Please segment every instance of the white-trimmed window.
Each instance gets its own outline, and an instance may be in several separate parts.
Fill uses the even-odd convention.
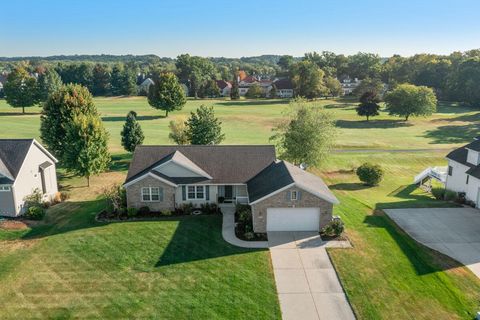
[[[158,187],[144,187],[141,189],[141,193],[142,201],[145,202],[156,202],[163,201],[163,189]]]
[[[194,185],[191,185],[187,186],[187,199],[190,200],[204,200],[205,198],[205,187],[200,185],[198,186]]]
[[[7,192],[11,191],[11,190],[10,186],[0,186],[0,192]]]
[[[298,200],[298,191],[294,190],[292,191],[291,192],[291,200],[294,201]]]

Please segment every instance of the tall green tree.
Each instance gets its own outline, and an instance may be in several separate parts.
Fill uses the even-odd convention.
[[[300,96],[308,99],[312,99],[320,97],[325,96],[328,91],[324,84],[324,72],[314,63],[308,60],[304,60],[292,65],[291,70],[291,76],[294,87],[296,94]]]
[[[221,131],[221,123],[218,118],[215,117],[213,107],[206,107],[205,105],[201,105],[195,112],[191,112],[190,118],[186,121],[186,135],[191,144],[196,145],[211,145],[220,144],[225,139],[225,135]]]
[[[50,94],[58,90],[62,87],[63,83],[58,73],[52,68],[48,68],[45,72],[39,75],[37,83],[37,97],[39,101],[45,102]]]
[[[188,54],[184,54],[177,57],[176,64],[178,74],[177,74],[181,82],[188,83],[191,94],[192,92],[194,96],[197,99],[200,88],[210,79],[215,79],[217,76],[217,71],[213,63],[209,60],[205,58],[196,56],[191,56]]]
[[[166,113],[166,117],[168,117],[168,112],[176,110],[181,110],[186,102],[185,93],[176,76],[170,72],[157,74],[153,78],[154,84],[149,87],[148,97],[148,101],[150,105],[154,108],[164,110]]]
[[[111,159],[108,149],[108,135],[99,116],[95,114],[89,114],[85,115],[81,114],[76,116],[71,120],[66,127],[65,142],[66,148],[62,157],[62,163],[68,170],[76,175],[87,178],[88,187],[90,185],[90,176],[98,174],[107,170],[109,166]]]
[[[187,130],[186,121],[183,119],[176,119],[178,120],[173,120],[169,122],[169,128],[170,132],[169,135],[169,139],[174,142],[178,145],[184,145],[189,144],[189,139],[187,135]]]
[[[137,115],[135,111],[130,111],[127,115],[125,123],[121,132],[121,141],[122,145],[126,151],[130,152],[134,151],[137,145],[141,145],[145,139],[143,132],[139,123],[136,119]]]
[[[109,69],[106,65],[100,64],[96,64],[93,70],[93,77],[92,94],[95,96],[104,96],[108,94],[110,90],[110,85],[111,77]]]
[[[366,78],[361,81],[359,85],[354,89],[353,94],[357,96],[358,97],[360,97],[367,92],[372,92],[379,96],[381,95],[384,89],[384,85],[380,79],[376,78]]]
[[[304,164],[310,166],[318,166],[327,156],[334,144],[336,133],[335,123],[332,114],[326,111],[319,105],[308,103],[302,99],[297,99],[290,103],[289,109],[285,115],[285,119],[273,129],[274,133],[270,139],[275,142],[281,158],[290,162],[296,165]]]
[[[380,105],[377,103],[381,102],[376,93],[371,91],[366,91],[360,98],[360,103],[357,107],[356,110],[358,115],[361,116],[366,116],[367,120],[369,122],[369,118],[375,116],[379,115]]]
[[[68,125],[74,117],[81,114],[86,115],[98,115],[97,110],[93,102],[92,96],[87,88],[80,85],[69,84],[63,86],[58,90],[52,93],[44,104],[42,114],[40,119],[41,121],[40,131],[42,141],[55,156],[61,159],[66,149],[70,148],[65,141],[66,129]]]
[[[417,86],[410,84],[402,84],[397,86],[394,90],[386,94],[385,99],[387,109],[391,115],[395,115],[404,117],[407,122],[410,116],[428,116],[436,112],[437,99],[434,91],[430,88],[423,86]]]
[[[264,97],[265,95],[261,87],[257,84],[252,84],[254,85],[250,86],[246,94],[246,97],[250,99],[255,99]]]
[[[232,87],[230,92],[230,96],[231,100],[236,100],[240,99],[239,89],[239,85],[237,76],[235,73],[233,79],[232,83]]]
[[[378,77],[382,69],[382,61],[380,57],[376,54],[366,53],[360,52],[356,54],[348,57],[348,74],[351,78],[355,78],[364,79],[368,77],[373,78]]]
[[[325,87],[326,87],[328,91],[327,95],[332,97],[336,97],[340,96],[343,92],[343,90],[341,84],[338,79],[330,76],[325,78]]]
[[[293,56],[289,55],[284,55],[280,57],[278,62],[277,64],[282,70],[283,71],[289,71],[290,67],[294,62],[294,60]]]
[[[203,98],[208,97],[212,98],[221,96],[220,95],[220,90],[215,80],[209,79],[211,80],[207,80],[205,84],[202,86],[199,95]]]
[[[29,74],[27,70],[25,65],[21,64],[14,68],[12,72],[8,74],[6,82],[4,86],[4,93],[6,101],[8,104],[15,108],[22,108],[22,113],[25,113],[25,108],[30,107],[34,105],[38,102],[38,98],[37,81],[35,77]]]

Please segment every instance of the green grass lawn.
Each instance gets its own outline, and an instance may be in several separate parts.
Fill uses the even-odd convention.
[[[111,171],[92,178],[92,187],[86,188],[84,180],[61,173],[60,186],[72,194],[71,200],[49,210],[45,223],[20,231],[0,231],[0,318],[114,318],[123,317],[184,319],[193,318],[275,319],[280,317],[268,252],[244,250],[230,246],[220,238],[220,218],[215,216],[193,217],[165,221],[104,224],[94,223],[93,216],[102,205],[97,199],[104,186],[124,180],[130,157],[121,150],[119,133],[128,110],[137,110],[148,144],[168,144],[168,121],[186,116],[202,103],[214,106],[216,113],[222,120],[227,144],[267,144],[273,126],[279,119],[288,102],[284,100],[237,101],[219,100],[189,100],[183,111],[171,113],[168,119],[163,118],[163,112],[150,108],[144,98],[95,98],[96,104],[111,135],[110,146],[114,159]],[[341,202],[334,210],[345,221],[347,234],[353,245],[352,249],[333,249],[329,252],[355,312],[359,319],[472,319],[475,311],[480,310],[480,281],[465,267],[418,244],[400,230],[381,210],[385,208],[450,206],[451,204],[436,200],[412,186],[413,177],[428,166],[446,165],[445,150],[468,142],[480,132],[480,111],[441,103],[438,113],[428,118],[415,118],[406,123],[385,113],[368,123],[356,116],[353,105],[347,100],[320,100],[335,115],[340,132],[337,142],[338,149],[432,149],[428,152],[396,153],[391,152],[333,153],[323,167],[310,169],[324,178]],[[29,109],[35,114],[21,115],[0,100],[0,137],[39,137],[39,107]],[[385,171],[385,179],[379,187],[367,188],[358,181],[353,170],[365,161],[381,164]]]
[[[356,115],[355,106],[350,100],[339,99],[337,100],[320,100],[316,103],[323,105],[335,115],[340,132],[336,148],[399,149],[424,148],[450,148],[469,141],[477,134],[480,128],[480,112],[455,105],[440,104],[438,113],[428,118],[414,118],[406,123],[402,119],[390,116],[384,111],[369,122]],[[239,101],[219,100],[189,100],[181,111],[170,113],[169,118],[164,118],[164,112],[150,107],[144,97],[131,97],[129,98],[95,98],[95,103],[110,134],[110,146],[113,153],[123,153],[120,143],[120,134],[127,112],[134,109],[137,113],[146,137],[145,144],[172,144],[168,139],[168,121],[178,118],[185,118],[201,104],[213,105],[217,115],[223,123],[223,129],[226,135],[225,144],[268,144],[272,128],[281,118],[282,112],[288,105],[288,100],[243,100]],[[5,100],[0,100],[0,138],[8,138],[14,131],[16,137],[39,137],[39,107],[27,108],[28,115],[18,114],[21,110],[12,108],[6,104]]]
[[[207,216],[174,218],[158,221],[100,224],[93,221],[94,215],[101,207],[101,201],[66,202],[50,210],[45,224],[23,233],[22,240],[0,242],[0,318],[5,319],[49,319],[83,318],[116,319],[122,318],[159,319],[280,319],[280,313],[268,250],[245,250],[226,244],[221,235],[221,216]]]

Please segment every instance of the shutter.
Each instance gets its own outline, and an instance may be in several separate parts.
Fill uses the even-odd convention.
[[[209,190],[209,186],[207,186],[209,185],[205,186],[205,197],[208,202],[210,199]]]
[[[291,201],[291,192],[289,191],[287,191],[286,195],[286,199],[287,201]]]
[[[300,201],[301,199],[302,193],[299,189],[297,192],[297,200]]]
[[[185,201],[186,201],[186,186],[182,186],[182,200]]]
[[[159,189],[159,201],[162,202],[164,201],[164,190],[161,186]]]

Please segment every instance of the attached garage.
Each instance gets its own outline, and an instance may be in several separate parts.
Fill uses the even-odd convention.
[[[267,208],[267,231],[319,231],[320,221],[320,208]]]

